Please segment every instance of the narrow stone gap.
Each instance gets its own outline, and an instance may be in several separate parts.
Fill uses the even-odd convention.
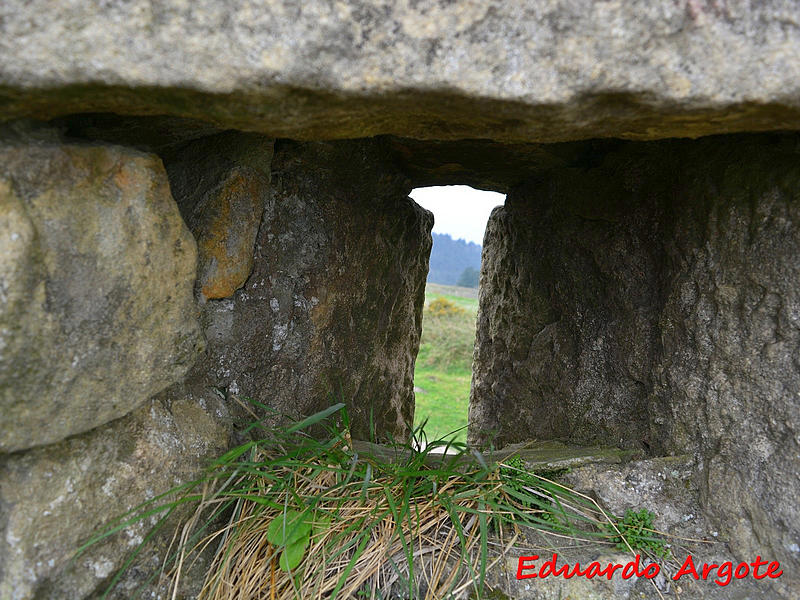
[[[433,241],[426,284],[425,305],[423,311],[421,344],[414,372],[414,428],[424,425],[425,436],[428,440],[451,439],[466,442],[473,353],[475,341],[482,243],[491,211],[505,202],[505,195],[497,192],[481,190],[464,185],[417,187],[409,194],[413,200],[434,214]]]

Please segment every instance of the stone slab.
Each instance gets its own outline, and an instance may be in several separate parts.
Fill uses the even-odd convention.
[[[646,139],[800,127],[800,28],[796,4],[791,0],[749,2],[706,0],[609,1],[579,0],[471,0],[463,2],[417,2],[413,0],[351,0],[336,2],[291,2],[250,0],[86,3],[67,3],[56,0],[8,0],[0,6],[0,115],[45,118],[83,112],[187,116],[221,126],[298,139],[356,138],[386,133],[425,139],[488,138],[507,141],[553,141],[599,137]]]

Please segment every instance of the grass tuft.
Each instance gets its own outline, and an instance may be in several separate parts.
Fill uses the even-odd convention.
[[[561,536],[610,544],[627,535],[625,527],[620,528],[590,499],[548,478],[527,471],[522,460],[510,458],[499,464],[456,441],[429,440],[422,451],[416,442],[386,446],[351,441],[343,404],[338,404],[299,423],[277,430],[262,440],[247,443],[224,454],[199,478],[141,505],[85,545],[81,550],[134,522],[157,515],[166,516],[185,504],[195,507],[192,516],[176,531],[177,547],[163,567],[175,593],[196,555],[208,548],[216,548],[198,600],[264,600],[415,597],[428,598],[486,597],[486,572],[514,546],[522,527],[531,527]],[[328,435],[311,437],[306,431],[323,427]],[[414,439],[425,438],[424,430],[416,428]]]

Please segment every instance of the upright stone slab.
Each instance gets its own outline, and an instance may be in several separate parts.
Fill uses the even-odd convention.
[[[497,446],[528,439],[563,439],[582,444],[598,443],[637,449],[648,447],[647,399],[658,310],[658,249],[645,240],[656,225],[652,209],[638,194],[624,192],[624,174],[613,168],[588,169],[568,168],[549,171],[510,191],[504,207],[495,210],[489,221],[484,243],[469,430],[470,441],[480,444],[493,440]],[[639,159],[642,167],[653,170],[646,160]]]
[[[698,456],[698,481],[705,506],[739,558],[751,560],[757,553],[784,562],[790,582],[800,566],[800,510],[795,499],[800,493],[800,296],[800,167],[797,135],[711,138],[700,141],[668,141],[643,145],[625,144],[577,168],[548,170],[510,193],[506,207],[494,212],[486,236],[470,416],[470,441],[484,444],[497,431],[496,444],[533,437],[619,444],[656,452],[689,452]]]
[[[188,376],[192,385],[215,386],[239,397],[252,399],[287,415],[308,415],[340,400],[348,405],[354,437],[386,436],[405,437],[413,420],[413,367],[419,343],[424,289],[431,243],[432,216],[407,197],[410,182],[396,170],[379,140],[325,143],[282,143],[274,156],[272,190],[258,234],[253,271],[245,285],[229,299],[207,302],[203,317],[209,344],[207,355]]]
[[[663,241],[669,276],[659,321],[660,347],[654,373],[651,427],[668,449],[692,448],[702,459],[702,494],[724,537],[741,557],[763,554],[781,560],[786,572],[779,582],[796,592],[800,587],[800,397],[800,139],[796,134],[781,137],[753,136],[737,142],[724,138],[700,144],[680,157],[685,164],[672,189],[674,228]]]
[[[196,244],[177,211],[160,158],[118,146],[62,144],[53,135],[7,130],[0,144],[0,384],[0,453],[54,442],[91,429],[128,413],[155,394],[182,378],[204,346],[192,294],[196,262]]]
[[[164,150],[163,154],[172,192],[186,221],[198,243],[197,291],[206,299],[217,299],[229,297],[244,284],[253,267],[254,246],[269,189],[273,141],[260,135],[235,132],[225,132]]]

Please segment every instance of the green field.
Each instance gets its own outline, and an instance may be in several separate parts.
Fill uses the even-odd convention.
[[[416,394],[415,427],[427,419],[425,430],[429,439],[444,438],[458,429],[455,440],[465,441],[476,318],[478,305],[477,289],[428,284],[426,288],[426,303],[423,315],[421,344],[415,371],[415,388]],[[429,304],[442,297],[449,302],[432,311]]]
[[[478,289],[455,286],[441,285],[439,284],[427,283],[425,293],[425,302],[426,306],[433,300],[439,297],[443,297],[449,300],[458,306],[463,308],[473,316],[473,320],[477,314],[478,306]]]

